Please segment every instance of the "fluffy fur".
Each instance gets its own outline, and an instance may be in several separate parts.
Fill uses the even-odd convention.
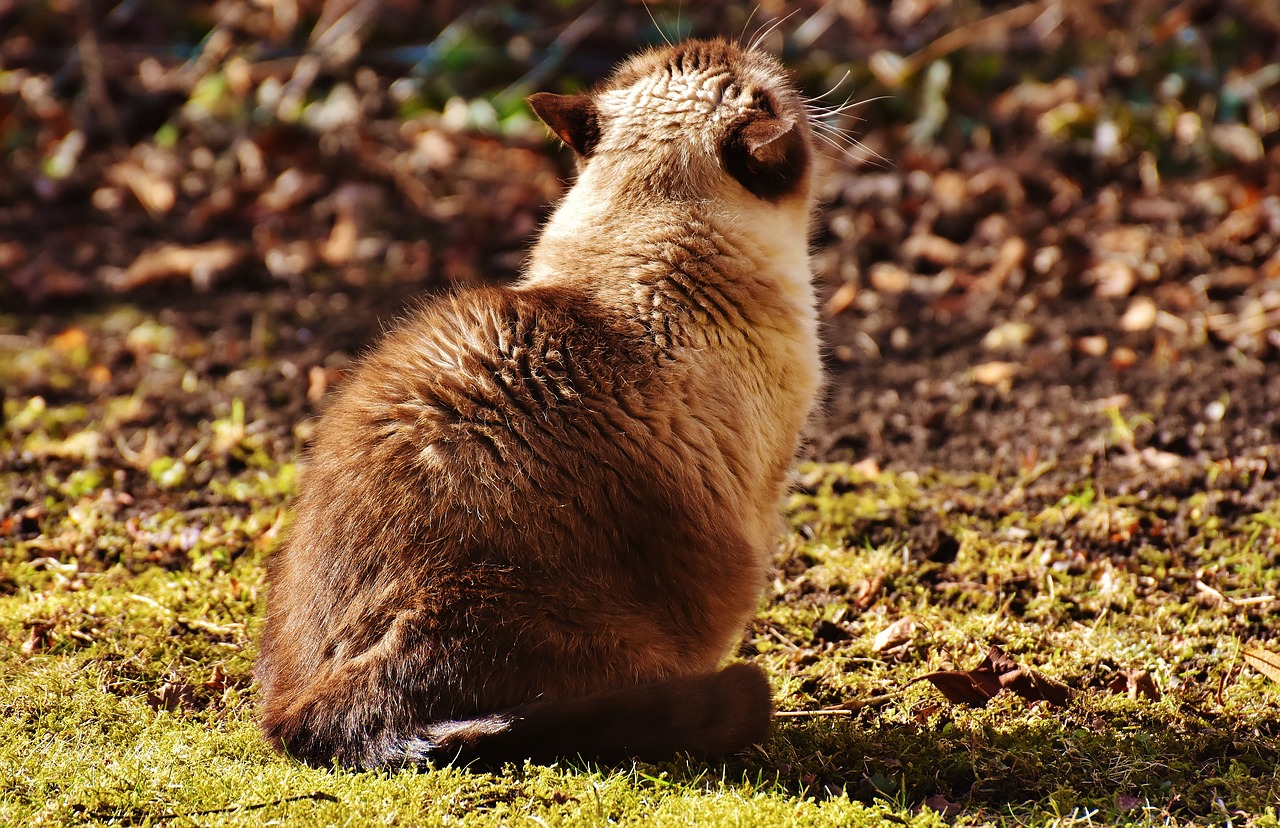
[[[738,663],[720,669],[756,608],[778,531],[777,505],[820,379],[807,249],[812,139],[803,103],[774,59],[723,41],[695,41],[634,57],[598,89],[580,96],[536,95],[530,104],[579,156],[579,176],[535,246],[524,279],[509,288],[476,290],[427,303],[366,358],[320,423],[289,538],[272,560],[266,627],[258,667],[264,733],[275,746],[309,762],[376,767],[414,762],[491,761],[567,756],[664,758],[678,751],[717,756],[765,739],[772,714],[768,686],[758,668]]]

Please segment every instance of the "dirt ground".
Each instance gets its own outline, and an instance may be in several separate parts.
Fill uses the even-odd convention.
[[[814,426],[809,456],[927,474],[986,475],[1015,490],[1052,499],[1090,484],[1112,493],[1203,489],[1210,460],[1238,463],[1228,496],[1245,509],[1276,495],[1280,415],[1280,138],[1273,73],[1279,19],[1262,4],[1082,4],[1058,15],[1033,3],[976,8],[904,1],[882,9],[798,4],[795,18],[771,29],[732,3],[688,12],[689,31],[755,30],[780,50],[807,89],[864,90],[850,111],[864,120],[832,120],[837,145],[824,174],[813,248],[825,324],[830,399]],[[304,109],[285,106],[310,54],[297,49],[316,14],[312,51],[329,19],[347,7],[336,1],[298,5],[303,17],[283,19],[259,5],[229,2],[148,19],[125,7],[60,27],[58,6],[0,6],[13,35],[1,42],[0,126],[11,150],[0,157],[0,351],[7,397],[84,404],[96,422],[112,399],[141,398],[94,455],[123,475],[139,475],[145,460],[185,453],[237,400],[282,458],[298,451],[327,390],[340,383],[345,365],[418,294],[510,279],[573,167],[521,105],[520,92],[598,75],[667,14],[659,5],[607,15],[567,7],[541,20],[407,3],[386,8],[380,27],[353,30],[358,61],[329,66],[299,88]],[[397,61],[389,45],[438,48],[449,24],[477,39],[438,65]],[[518,44],[562,37],[546,47],[557,64]],[[185,63],[163,50],[180,43],[193,50]],[[191,31],[213,22],[212,34],[192,46]]]
[[[833,158],[816,224],[815,261],[824,308],[829,400],[815,423],[808,456],[928,474],[986,475],[1022,493],[1054,500],[1088,483],[1114,493],[1174,494],[1227,483],[1222,497],[1246,511],[1277,496],[1280,435],[1280,149],[1272,147],[1269,157],[1251,166],[1144,188],[1126,168],[1093,170],[1071,189],[1053,179],[1063,160],[1027,150],[1012,159],[988,153],[910,155],[857,168]],[[146,214],[105,215],[86,204],[20,204],[6,213],[26,241],[6,241],[23,304],[5,317],[4,344],[18,365],[5,392],[15,400],[40,395],[52,406],[76,401],[92,408],[142,389],[147,405],[130,417],[108,454],[147,432],[152,456],[181,455],[236,398],[244,401],[250,423],[273,434],[281,452],[296,451],[327,390],[341,381],[344,367],[418,294],[513,278],[525,245],[570,172],[564,157],[454,134],[437,149],[456,158],[463,174],[449,183],[458,210],[445,221],[396,213],[405,196],[395,181],[372,179],[319,192],[274,212],[262,204],[274,190],[243,195],[227,211],[228,245],[245,262],[214,270],[215,283],[202,289],[190,266],[110,267],[119,289],[101,289],[56,260],[60,256],[129,261],[158,229]],[[331,256],[344,214],[343,198],[366,206],[359,220],[368,250]],[[295,136],[294,156],[274,161],[288,170],[313,164],[318,188],[339,166]],[[1253,472],[1215,483],[1203,479],[1210,462],[1225,459]],[[156,352],[176,353],[198,380],[197,387],[157,362]],[[166,329],[154,343],[136,325],[149,316]],[[252,248],[278,270],[254,266]]]
[[[927,799],[1001,815],[1019,801],[1058,813],[1060,787],[1121,814],[1147,798],[1170,815],[1272,806],[1277,724],[1271,672],[1239,665],[1242,647],[1274,659],[1280,531],[1280,16],[1254,2],[896,2],[760,4],[768,16],[795,5],[801,11],[767,39],[812,96],[834,87],[849,118],[830,117],[811,247],[823,328],[827,392],[802,458],[831,465],[800,470],[776,578],[739,653],[768,667],[782,713],[797,715],[758,763],[793,794]],[[262,565],[280,536],[317,417],[363,351],[416,300],[514,279],[539,226],[573,177],[573,163],[521,104],[532,88],[574,90],[641,42],[656,42],[656,19],[639,4],[559,4],[544,17],[509,14],[518,4],[387,3],[385,25],[357,33],[353,62],[327,67],[284,104],[336,0],[300,0],[301,18],[280,21],[289,4],[220,0],[142,16],[138,4],[80,4],[98,15],[69,29],[58,4],[0,3],[0,330],[0,595],[14,608],[0,639],[21,671],[49,665],[105,687],[80,696],[185,714],[173,736],[185,744],[207,718],[252,725],[252,662]],[[985,718],[958,713],[922,693],[921,673],[972,667],[989,645],[1007,646],[1019,662],[1096,693],[1063,711],[1010,704]],[[750,31],[749,7],[702,3],[689,32]],[[1053,742],[1019,729],[1029,716],[1061,730]],[[897,645],[876,643],[915,615],[920,628]],[[98,730],[97,710],[65,726]],[[41,808],[60,778],[28,795]],[[907,686],[916,694],[900,705],[884,699]],[[158,572],[174,590],[147,593]]]

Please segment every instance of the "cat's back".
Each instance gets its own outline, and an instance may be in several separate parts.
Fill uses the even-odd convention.
[[[616,439],[645,440],[635,421],[643,409],[639,396],[651,384],[655,366],[632,331],[593,308],[587,297],[554,287],[525,290],[504,287],[473,290],[425,302],[364,358],[326,416],[311,453],[311,474],[327,478],[337,473],[354,484],[304,492],[299,512],[318,507],[332,492],[361,490],[360,479],[379,497],[363,501],[365,507],[405,515],[403,497],[419,500],[408,513],[457,537],[476,537],[486,524],[519,518],[524,534],[540,531],[527,526],[540,515],[529,510],[531,501],[580,488],[565,483],[606,485],[599,462],[619,450]]]
[[[542,652],[526,661],[520,680],[558,696],[592,690],[593,676],[629,663],[618,681],[653,680],[675,673],[683,663],[713,665],[731,625],[712,620],[722,599],[740,603],[757,590],[760,575],[733,522],[710,519],[724,510],[700,483],[699,461],[681,437],[682,403],[671,397],[690,368],[654,346],[645,327],[601,314],[589,296],[561,288],[485,288],[424,303],[362,361],[327,413],[312,449],[286,547],[272,559],[272,614],[283,619],[265,639],[259,676],[268,692],[289,687],[306,675],[322,674],[360,647],[349,642],[385,640],[397,623],[414,630],[417,660],[431,657],[450,685],[492,680],[466,672],[500,658],[502,652]],[[474,625],[489,631],[482,641],[463,634]],[[317,640],[323,646],[298,650],[291,642]],[[724,550],[714,557],[688,554],[693,549]],[[578,641],[566,631],[589,630],[594,636]],[[450,703],[450,716],[471,713]],[[504,701],[500,680],[490,694]]]
[[[305,758],[371,767],[457,756],[668,755],[682,749],[718,754],[762,738],[769,719],[769,687],[757,668],[717,668],[739,639],[760,595],[778,527],[777,503],[820,377],[806,235],[812,192],[811,135],[803,102],[774,59],[723,41],[697,41],[639,55],[596,90],[579,96],[534,95],[530,105],[578,154],[579,178],[546,224],[520,284],[434,299],[402,322],[361,363],[319,423],[288,539],[270,563],[271,588],[260,665],[264,731],[275,744]]]

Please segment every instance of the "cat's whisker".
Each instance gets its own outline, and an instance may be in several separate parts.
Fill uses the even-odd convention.
[[[782,17],[776,19],[769,25],[755,36],[750,44],[747,48],[748,51],[756,51],[767,37],[775,31],[780,26],[797,13],[800,9],[794,9]]]
[[[759,3],[755,3],[752,7],[747,19],[744,23],[736,41],[741,46],[746,35],[746,32],[760,7]]]
[[[816,99],[812,99],[806,102],[806,109],[811,112],[816,111],[828,116],[838,116],[873,102],[890,99],[894,96],[884,95],[858,100],[849,99],[838,106],[828,106],[818,103]]]
[[[818,101],[824,99],[831,94],[842,85],[848,79],[852,72],[851,68],[846,70],[839,80],[826,91],[809,100],[812,101]]]
[[[845,157],[856,163],[861,164],[873,162],[886,167],[892,166],[890,162],[874,150],[854,138],[851,132],[819,120],[811,120],[811,127],[815,137]],[[855,153],[854,149],[861,150],[863,154]]]
[[[663,28],[656,18],[651,8],[646,0],[642,0],[641,4],[644,8],[655,29],[669,47],[673,45],[672,41],[667,36]]]

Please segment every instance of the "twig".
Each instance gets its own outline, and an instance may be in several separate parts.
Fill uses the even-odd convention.
[[[303,100],[322,70],[344,65],[358,56],[362,47],[362,41],[381,5],[381,0],[358,0],[341,14],[334,11],[333,0],[323,6],[321,19],[317,22],[309,41],[307,52],[296,64],[292,75],[281,95],[276,112],[290,121],[299,110]]]
[[[283,804],[305,800],[340,803],[337,797],[325,792],[317,791],[307,794],[299,795],[243,806],[234,806],[182,813],[144,814],[149,820],[168,820],[220,814],[237,813],[252,811]],[[106,820],[119,819],[124,815],[119,811],[90,811],[85,814],[93,819]]]
[[[87,98],[93,112],[116,141],[123,142],[125,137],[119,115],[109,95],[103,63],[92,15],[92,5],[90,0],[81,0],[77,7],[82,29],[76,48],[86,89]]]
[[[509,85],[494,97],[494,105],[500,112],[517,98],[522,98],[538,86],[562,63],[569,52],[583,39],[605,21],[605,3],[599,1],[567,26],[546,50],[546,55],[539,63],[514,82]]]
[[[778,711],[774,713],[775,717],[784,718],[810,718],[851,715],[855,711],[870,706],[888,701],[900,695],[913,681],[901,689],[878,695],[848,701],[837,706],[812,710]]]
[[[1006,31],[1033,23],[1046,10],[1046,4],[1041,0],[1037,0],[989,16],[959,27],[939,37],[905,58],[897,59],[883,51],[872,56],[871,68],[881,82],[890,87],[897,87],[922,69],[935,61],[976,42],[996,31]]]

